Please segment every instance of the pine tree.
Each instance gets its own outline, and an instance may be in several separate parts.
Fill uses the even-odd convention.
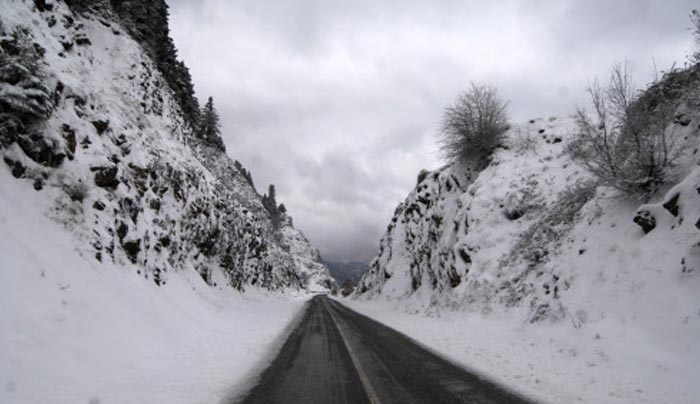
[[[276,207],[277,206],[276,199],[276,190],[274,184],[270,184],[268,190],[268,197],[270,202],[270,206]]]
[[[265,209],[273,216],[277,214],[276,192],[274,184],[270,184],[268,189],[268,193],[262,197],[262,202]]]
[[[198,135],[198,137],[206,143],[219,149],[225,153],[225,147],[221,135],[219,117],[213,102],[213,98],[209,97],[207,102],[202,109],[201,114]]]
[[[281,219],[286,209],[283,204],[278,205],[276,201],[276,192],[274,184],[270,184],[268,190],[268,194],[262,196],[262,202],[263,206],[269,213],[274,227],[277,228],[281,225]],[[284,211],[280,209],[280,207],[284,209]]]

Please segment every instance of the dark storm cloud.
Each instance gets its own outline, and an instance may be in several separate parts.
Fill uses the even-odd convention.
[[[237,0],[170,1],[173,34],[180,53],[190,67],[200,99],[212,94],[222,116],[223,132],[229,153],[252,171],[259,190],[275,182],[280,200],[287,205],[299,226],[328,259],[369,259],[376,251],[379,239],[396,205],[413,186],[418,169],[440,166],[434,136],[442,108],[472,81],[494,85],[510,103],[511,116],[516,120],[570,113],[575,103],[585,103],[584,90],[588,79],[605,76],[611,63],[628,58],[639,82],[644,84],[651,79],[653,60],[661,70],[675,61],[682,62],[691,45],[688,16],[693,1],[633,0],[609,1],[443,1]]]

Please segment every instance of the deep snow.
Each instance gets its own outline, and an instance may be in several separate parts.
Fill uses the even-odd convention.
[[[251,288],[244,294],[233,293],[229,287],[211,288],[192,270],[171,277],[167,285],[159,287],[135,273],[138,268],[132,264],[104,265],[80,254],[75,247],[76,241],[62,226],[42,215],[52,203],[26,183],[12,178],[6,166],[0,165],[0,329],[0,402],[9,404],[140,403],[212,403],[244,389],[250,376],[263,366],[280,341],[281,334],[309,296],[302,294],[288,296]]]

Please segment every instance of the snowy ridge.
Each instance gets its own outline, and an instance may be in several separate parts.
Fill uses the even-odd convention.
[[[80,251],[100,262],[133,263],[142,275],[160,284],[166,283],[170,272],[192,268],[211,284],[213,271],[224,271],[226,283],[241,290],[248,286],[260,286],[268,289],[305,288],[306,266],[298,266],[296,260],[280,242],[257,193],[238,171],[229,157],[194,137],[160,72],[141,48],[111,16],[109,5],[102,3],[99,16],[86,12],[77,15],[62,3],[53,3],[51,8],[39,13],[30,2],[12,0],[0,5],[3,35],[11,37],[21,30],[42,50],[42,69],[53,95],[53,109],[48,119],[35,122],[1,153],[15,176],[32,181],[38,192],[55,201],[50,215],[78,235]],[[45,150],[49,164],[31,152],[32,147]],[[308,242],[297,250],[314,248]]]

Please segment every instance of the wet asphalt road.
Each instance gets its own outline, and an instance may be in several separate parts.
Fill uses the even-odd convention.
[[[506,391],[474,374],[454,365],[422,347],[404,335],[349,309],[337,302],[322,296],[316,296],[311,300],[301,321],[291,334],[278,355],[260,377],[259,383],[238,403],[245,404],[277,403],[292,404],[379,403],[384,404],[403,403],[533,404]]]

